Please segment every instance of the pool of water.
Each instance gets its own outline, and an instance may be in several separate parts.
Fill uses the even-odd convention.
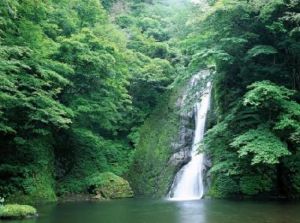
[[[5,222],[14,223],[300,223],[300,203],[285,202],[281,201],[275,202],[232,201],[214,200],[178,201],[156,200],[138,199],[128,199],[123,200],[117,200],[101,202],[82,202],[66,203],[50,204],[37,206],[39,217],[32,219],[13,221],[0,221],[1,223]]]

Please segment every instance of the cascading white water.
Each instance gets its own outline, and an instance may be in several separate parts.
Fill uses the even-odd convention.
[[[195,131],[192,148],[191,155],[191,160],[176,174],[175,179],[173,185],[169,194],[169,199],[174,200],[192,200],[201,199],[204,194],[203,171],[204,153],[198,153],[199,144],[200,144],[203,138],[207,111],[208,111],[210,102],[210,83],[208,83],[205,90],[200,102],[196,102],[195,107]],[[192,80],[192,84],[199,80],[199,76],[195,76]]]

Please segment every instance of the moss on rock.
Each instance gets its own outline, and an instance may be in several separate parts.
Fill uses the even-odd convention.
[[[124,179],[110,172],[103,172],[105,173],[101,173],[93,175],[87,179],[88,188],[88,192],[96,196],[92,198],[99,199],[111,199],[124,198],[133,197],[133,192],[128,182]]]
[[[170,157],[174,154],[174,150],[171,145],[178,140],[178,134],[180,130],[180,117],[179,108],[177,104],[178,100],[184,93],[185,82],[175,89],[165,93],[165,94],[161,99],[159,104],[141,128],[140,133],[140,139],[135,152],[133,164],[129,172],[129,180],[136,195],[143,196],[160,197],[165,195],[167,192],[176,170],[176,166],[168,164]]]
[[[0,218],[5,219],[19,219],[36,216],[37,214],[37,212],[35,208],[31,206],[27,205],[9,204],[0,207]]]

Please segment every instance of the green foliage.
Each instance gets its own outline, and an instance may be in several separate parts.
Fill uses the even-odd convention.
[[[59,191],[60,195],[66,197],[70,194],[84,194],[92,196],[97,199],[110,199],[119,198],[132,197],[133,193],[128,181],[116,175],[111,172],[102,172],[103,170],[96,172],[91,172],[90,175],[86,174],[84,178],[76,179],[67,178],[60,186]]]
[[[178,96],[182,90],[182,86],[175,89],[171,92],[166,93],[156,108],[142,126],[140,132],[139,140],[136,146],[136,150],[134,154],[134,160],[129,172],[129,181],[136,195],[152,197],[163,196],[167,193],[167,190],[171,183],[175,167],[167,166],[166,165],[172,153],[172,149],[171,145],[177,137],[179,129],[179,116],[175,103]]]
[[[124,29],[124,28],[128,28],[136,25],[136,21],[135,17],[129,15],[123,14],[119,16],[116,19],[116,21],[117,25]]]
[[[283,164],[287,170],[288,168],[289,172],[287,176],[289,178],[287,179],[286,180],[287,184],[289,184],[291,185],[287,188],[291,191],[288,192],[292,194],[292,197],[296,198],[300,197],[298,196],[300,189],[300,166],[300,154],[298,150],[293,156],[290,156],[285,158],[284,157]]]
[[[172,81],[176,71],[171,63],[165,28],[167,27],[162,18],[154,18],[149,13],[144,19],[129,8],[122,12],[125,20],[122,24],[122,17],[116,18],[116,22],[129,30],[122,30],[109,19],[109,10],[113,8],[115,1],[79,0],[51,0],[46,2],[31,0],[21,1],[5,1],[0,2],[0,153],[0,194],[12,201],[56,201],[56,193],[63,194],[73,192],[81,192],[84,185],[81,181],[92,174],[109,171],[119,175],[126,175],[131,164],[134,146],[137,142],[138,134],[137,130],[158,102],[160,97]],[[133,9],[138,3],[130,2]],[[140,12],[146,12],[143,5]],[[137,41],[132,40],[136,37]]]
[[[278,53],[278,52],[273,46],[263,45],[258,45],[254,47],[247,52],[248,59],[249,58],[251,58],[256,57],[260,55],[270,55]]]
[[[0,209],[0,218],[5,219],[22,219],[28,217],[32,217],[36,215],[37,213],[36,209],[34,207],[27,205],[9,204],[5,205]]]
[[[278,106],[282,106],[282,104],[292,96],[294,92],[282,86],[277,86],[268,81],[261,81],[263,82],[258,82],[251,84],[248,88],[250,91],[245,95],[244,104],[245,105],[249,105],[258,108],[270,108]]]
[[[250,91],[245,95],[244,102],[243,100],[244,105],[253,107],[259,112],[267,117],[272,120],[273,129],[280,133],[280,135],[287,137],[287,141],[288,141],[298,146],[297,136],[300,125],[299,119],[300,115],[300,104],[290,98],[295,94],[295,91],[292,91],[282,86],[278,86],[274,84],[267,81],[263,81],[261,82],[257,82],[249,86]]]
[[[193,70],[208,66],[215,70],[213,85],[213,105],[216,115],[211,129],[207,131],[204,148],[207,154],[212,158],[213,165],[210,171],[212,178],[211,194],[218,197],[237,196],[254,196],[276,194],[289,197],[298,197],[299,174],[297,170],[298,166],[299,134],[299,110],[300,71],[299,60],[299,37],[296,33],[300,23],[295,22],[299,9],[299,1],[245,1],[221,0],[212,2],[206,13],[199,15],[199,9],[194,11],[195,19],[191,21],[190,35],[182,41],[187,54],[192,60],[189,66]],[[226,187],[233,189],[227,192]]]
[[[178,130],[178,115],[174,106],[180,83],[188,79],[192,73],[208,67],[214,72],[213,89],[213,105],[215,114],[210,122],[211,129],[207,132],[204,149],[213,162],[210,194],[219,197],[268,194],[275,193],[286,196],[298,197],[300,193],[299,161],[300,135],[300,117],[299,92],[300,88],[299,1],[294,0],[288,1],[226,0],[210,1],[206,11],[185,2],[171,3],[156,1],[124,0],[124,8],[119,10],[117,1],[79,0],[19,1],[0,1],[0,194],[11,200],[29,201],[44,200],[56,200],[56,194],[78,193],[86,191],[88,179],[98,181],[98,177],[89,178],[95,173],[111,172],[121,176],[128,176],[138,194],[163,195],[171,181],[174,169],[164,167],[171,154],[170,145]]]
[[[14,157],[11,157],[10,150],[2,150],[4,156],[1,160],[2,164],[0,170],[1,179],[0,182],[0,189],[2,194],[6,197],[9,202],[24,202],[29,203],[40,202],[55,201],[56,197],[54,188],[53,169],[53,148],[51,147],[52,139],[47,137],[35,139],[26,140],[19,138],[14,140],[17,146],[15,152]],[[17,162],[14,160],[20,160],[23,162]]]
[[[251,196],[259,194],[260,192],[269,191],[271,190],[273,181],[269,176],[265,175],[255,175],[249,176],[245,175],[247,176],[242,176],[242,178],[240,180],[240,184],[241,192],[246,195],[250,195]]]
[[[292,154],[288,150],[286,145],[277,137],[266,128],[264,127],[258,127],[258,129],[251,129],[244,133],[233,139],[232,143],[230,145],[234,147],[239,149],[238,152],[240,157],[244,157],[253,154],[253,158],[251,164],[253,165],[261,163],[270,164],[274,164],[279,163],[279,159],[284,156]]]
[[[236,182],[231,178],[227,176],[219,176],[214,179],[214,180],[212,188],[210,190],[209,194],[214,197],[219,198],[224,198],[229,197],[236,193],[239,189],[239,188]]]

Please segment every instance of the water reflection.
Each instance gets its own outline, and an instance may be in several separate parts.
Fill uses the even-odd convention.
[[[178,209],[178,216],[177,223],[207,223],[206,217],[205,212],[206,214],[205,207],[203,200],[193,200],[191,201],[187,201],[175,202]]]

